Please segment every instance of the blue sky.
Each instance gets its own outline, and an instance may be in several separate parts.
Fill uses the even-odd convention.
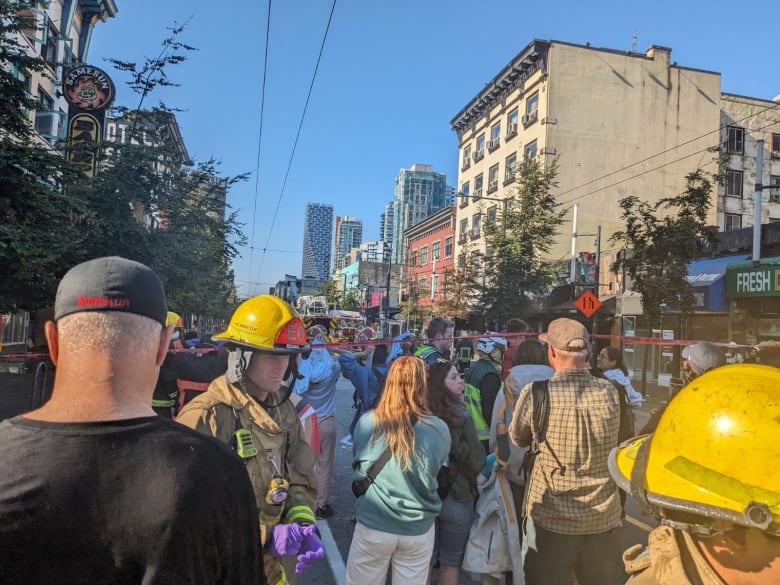
[[[252,178],[231,190],[227,201],[238,210],[248,239],[254,235],[254,254],[248,245],[234,264],[240,295],[263,293],[286,273],[300,275],[304,207],[307,202],[333,203],[335,215],[353,215],[364,222],[364,240],[378,239],[380,215],[391,196],[398,171],[415,163],[431,164],[455,186],[457,179],[457,137],[448,124],[452,117],[533,38],[552,39],[613,49],[632,49],[632,31],[636,30],[638,52],[654,44],[672,47],[672,60],[683,66],[722,72],[722,91],[769,99],[780,93],[777,24],[780,20],[780,1],[756,0],[743,4],[721,0],[687,0],[647,2],[583,0],[528,2],[517,0],[392,0],[338,0],[284,193],[282,187],[332,4],[331,0],[276,0],[271,7],[268,65],[259,164],[260,103],[268,3],[260,0],[217,2],[206,0],[117,0],[119,14],[95,29],[88,61],[112,73],[118,90],[117,104],[132,106],[136,103],[119,72],[112,72],[104,58],[110,57],[139,62],[158,53],[169,26],[189,22],[181,40],[200,49],[168,73],[181,87],[167,89],[151,97],[187,111],[177,114],[188,151],[195,160],[217,157],[226,176],[250,171]]]

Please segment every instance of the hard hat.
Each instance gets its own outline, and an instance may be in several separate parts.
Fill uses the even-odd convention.
[[[294,354],[302,352],[306,347],[306,329],[299,315],[291,305],[283,300],[272,295],[261,295],[247,300],[237,307],[231,318],[226,330],[214,336],[212,340],[223,340],[251,351],[280,354]]]
[[[721,366],[696,378],[679,392],[667,406],[654,433],[633,439],[612,450],[609,462],[610,473],[621,488],[635,494],[661,516],[662,522],[693,531],[712,529],[705,519],[723,520],[780,534],[780,476],[776,471],[780,463],[780,424],[780,369],[750,363]],[[666,518],[664,511],[681,511],[702,519],[701,524],[684,524]]]
[[[181,316],[176,313],[172,311],[168,311],[166,319],[166,327],[174,326],[175,327],[182,327],[182,320]]]
[[[476,350],[483,353],[488,354],[492,353],[496,349],[503,351],[507,348],[508,344],[506,338],[499,336],[491,336],[489,337],[482,337],[477,340]]]

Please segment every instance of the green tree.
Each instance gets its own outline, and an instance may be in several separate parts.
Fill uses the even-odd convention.
[[[471,312],[480,299],[481,287],[479,280],[481,276],[479,268],[475,262],[466,260],[472,255],[468,249],[462,253],[462,257],[455,268],[445,271],[443,279],[441,296],[434,305],[435,312],[453,319],[468,321]]]
[[[39,138],[30,120],[32,113],[41,107],[26,91],[25,80],[36,74],[52,77],[50,66],[36,54],[32,54],[20,35],[23,30],[40,37],[30,10],[32,2],[0,0],[0,311],[19,309],[34,309],[51,304],[58,281],[67,269],[82,258],[81,250],[88,241],[88,228],[91,212],[86,202],[67,187],[84,180],[83,175],[66,162],[52,145]]]
[[[331,279],[326,281],[322,287],[321,292],[322,296],[324,296],[329,306],[330,305],[336,305],[340,303],[341,297],[341,293],[337,284],[333,279]]]
[[[658,323],[662,304],[689,313],[694,305],[694,297],[692,288],[686,279],[688,263],[695,259],[703,248],[716,244],[715,229],[706,225],[706,219],[710,208],[713,183],[718,177],[710,177],[699,169],[686,175],[686,190],[677,196],[663,198],[653,205],[633,195],[619,200],[626,229],[616,232],[610,240],[626,250],[610,268],[616,275],[624,271],[633,281],[632,289],[642,294],[644,312],[651,323]]]
[[[564,211],[559,210],[551,190],[556,186],[557,160],[545,166],[534,160],[525,160],[515,173],[515,185],[504,203],[503,209],[496,212],[495,218],[483,216],[483,223],[487,248],[485,256],[485,280],[481,302],[486,318],[501,323],[513,317],[526,317],[533,306],[529,295],[539,295],[547,291],[555,279],[557,272],[555,263],[544,259],[555,242],[559,227],[563,221]]]

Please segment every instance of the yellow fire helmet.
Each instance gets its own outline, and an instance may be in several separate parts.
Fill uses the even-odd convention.
[[[231,318],[226,330],[213,336],[212,340],[223,340],[251,351],[289,355],[300,353],[306,348],[307,341],[305,325],[295,310],[290,304],[279,298],[272,295],[261,295],[247,300],[237,307]]]
[[[719,367],[696,378],[679,392],[667,406],[654,433],[632,439],[612,450],[609,462],[610,473],[621,488],[631,493],[666,524],[703,535],[718,531],[719,522],[708,523],[707,519],[722,520],[780,535],[780,448],[780,369],[757,364],[737,364]],[[681,516],[673,511],[688,513]]]
[[[183,327],[182,320],[181,316],[176,313],[172,311],[167,311],[166,326],[173,326],[177,328]]]

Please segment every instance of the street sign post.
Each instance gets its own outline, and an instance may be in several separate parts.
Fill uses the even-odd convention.
[[[587,290],[575,300],[574,304],[579,311],[586,317],[590,318],[602,305],[601,301],[589,290]]]

